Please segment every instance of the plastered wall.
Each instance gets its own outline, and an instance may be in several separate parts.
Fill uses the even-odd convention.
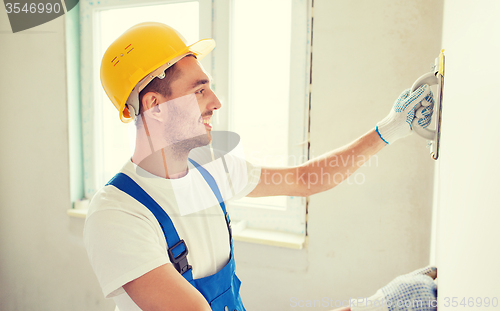
[[[82,237],[83,223],[81,219],[69,218],[65,211],[71,207],[69,186],[68,131],[64,18],[59,18],[41,26],[16,34],[12,34],[6,12],[2,9],[0,13],[0,105],[2,114],[0,129],[0,311],[73,310],[113,310],[112,302],[104,300],[85,253]]]
[[[498,241],[500,237],[500,205],[498,197],[500,165],[498,160],[500,124],[497,119],[500,114],[500,102],[497,92],[500,81],[498,73],[500,66],[500,19],[500,2],[494,0],[486,1],[454,1],[447,0],[444,7],[443,46],[446,50],[446,66],[443,111],[442,152],[437,168],[435,190],[436,194],[434,240],[432,260],[438,265],[439,301],[439,310],[500,310],[500,270],[497,265],[500,260],[500,245]],[[490,300],[490,305],[485,308],[486,298]],[[493,306],[495,296],[497,304]]]

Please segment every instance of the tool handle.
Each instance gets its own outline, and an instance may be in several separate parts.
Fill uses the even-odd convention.
[[[411,92],[413,92],[422,85],[427,84],[430,86],[433,85],[437,85],[439,81],[435,74],[432,72],[423,75],[415,81],[411,88]],[[412,128],[417,134],[426,139],[431,140],[435,140],[436,131],[421,127],[418,123],[418,119],[416,116],[412,122]],[[415,115],[417,115],[417,112],[422,110],[425,108],[419,102],[415,108],[416,112]]]

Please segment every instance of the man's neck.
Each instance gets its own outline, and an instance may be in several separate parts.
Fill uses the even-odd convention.
[[[135,155],[132,158],[132,162],[151,174],[168,179],[175,179],[183,177],[187,174],[188,168],[187,164],[189,152],[185,151],[177,150],[171,147],[166,147],[155,152],[137,163]]]

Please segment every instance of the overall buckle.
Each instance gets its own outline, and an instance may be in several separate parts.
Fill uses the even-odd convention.
[[[179,273],[182,274],[192,268],[192,266],[188,264],[187,258],[188,250],[187,246],[184,241],[185,240],[180,240],[180,241],[168,249],[167,251],[171,262]],[[184,251],[183,251],[177,256],[176,257],[173,253],[173,249],[174,249],[183,243],[184,246]]]
[[[232,232],[231,221],[229,217],[229,213],[228,215],[227,211],[225,216],[227,228],[228,228],[229,236],[230,244],[232,240]]]

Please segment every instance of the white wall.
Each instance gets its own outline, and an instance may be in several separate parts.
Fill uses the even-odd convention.
[[[66,67],[64,18],[60,18],[38,27],[12,35],[6,12],[2,9],[0,13],[0,102],[2,115],[0,139],[0,311],[25,310],[29,311],[44,310],[86,310],[112,310],[113,306],[110,301],[104,301],[99,286],[88,262],[82,240],[83,220],[69,218],[66,214],[66,209],[70,208],[68,144],[68,125],[66,91]]]
[[[112,302],[104,300],[83,248],[81,235],[83,220],[66,217],[66,210],[70,205],[64,33],[63,17],[20,34],[11,35],[6,13],[2,10],[0,22],[1,49],[0,60],[0,98],[3,116],[0,134],[0,169],[1,173],[0,214],[0,310],[113,310]],[[308,231],[309,243],[307,249],[298,251],[243,243],[236,243],[237,272],[243,281],[242,295],[248,310],[290,310],[290,298],[317,299],[324,297],[341,300],[354,296],[368,296],[395,276],[428,264],[429,252],[433,163],[428,156],[424,139],[410,137],[382,151],[370,167],[363,168],[358,178],[365,177],[363,185],[342,185],[333,190],[310,198]],[[420,75],[427,71],[441,46],[442,2],[414,0],[357,0],[315,0],[314,23],[313,92],[311,122],[311,151],[315,156],[346,143],[367,131],[386,115],[395,98]]]
[[[498,96],[500,61],[500,2],[495,0],[485,1],[447,0],[444,7],[443,46],[446,50],[446,63],[443,114],[442,149],[436,176],[436,244],[434,261],[438,264],[439,294],[439,308],[457,310],[500,310],[500,301],[496,308],[483,308],[476,305],[445,308],[445,302],[456,296],[459,304],[464,296],[468,304],[469,297],[496,297],[500,300],[500,270],[497,265],[500,260],[500,204],[498,200],[500,164],[498,160],[500,123],[498,119],[500,112],[500,101]]]
[[[248,310],[293,310],[304,309],[290,307],[290,297],[306,300],[330,298],[334,301],[358,296],[367,297],[398,275],[429,264],[430,236],[434,162],[429,155],[425,140],[415,135],[386,148],[378,156],[378,160],[359,171],[358,181],[366,180],[360,185],[342,184],[333,190],[310,197],[308,229],[310,243],[305,250],[297,251],[238,243],[236,247],[237,271],[243,281],[242,296]],[[311,117],[311,153],[316,156],[347,143],[369,130],[388,113],[391,106],[402,90],[411,86],[415,79],[427,72],[441,49],[442,1],[348,0],[314,0],[313,91]],[[324,306],[306,310],[327,310]]]

